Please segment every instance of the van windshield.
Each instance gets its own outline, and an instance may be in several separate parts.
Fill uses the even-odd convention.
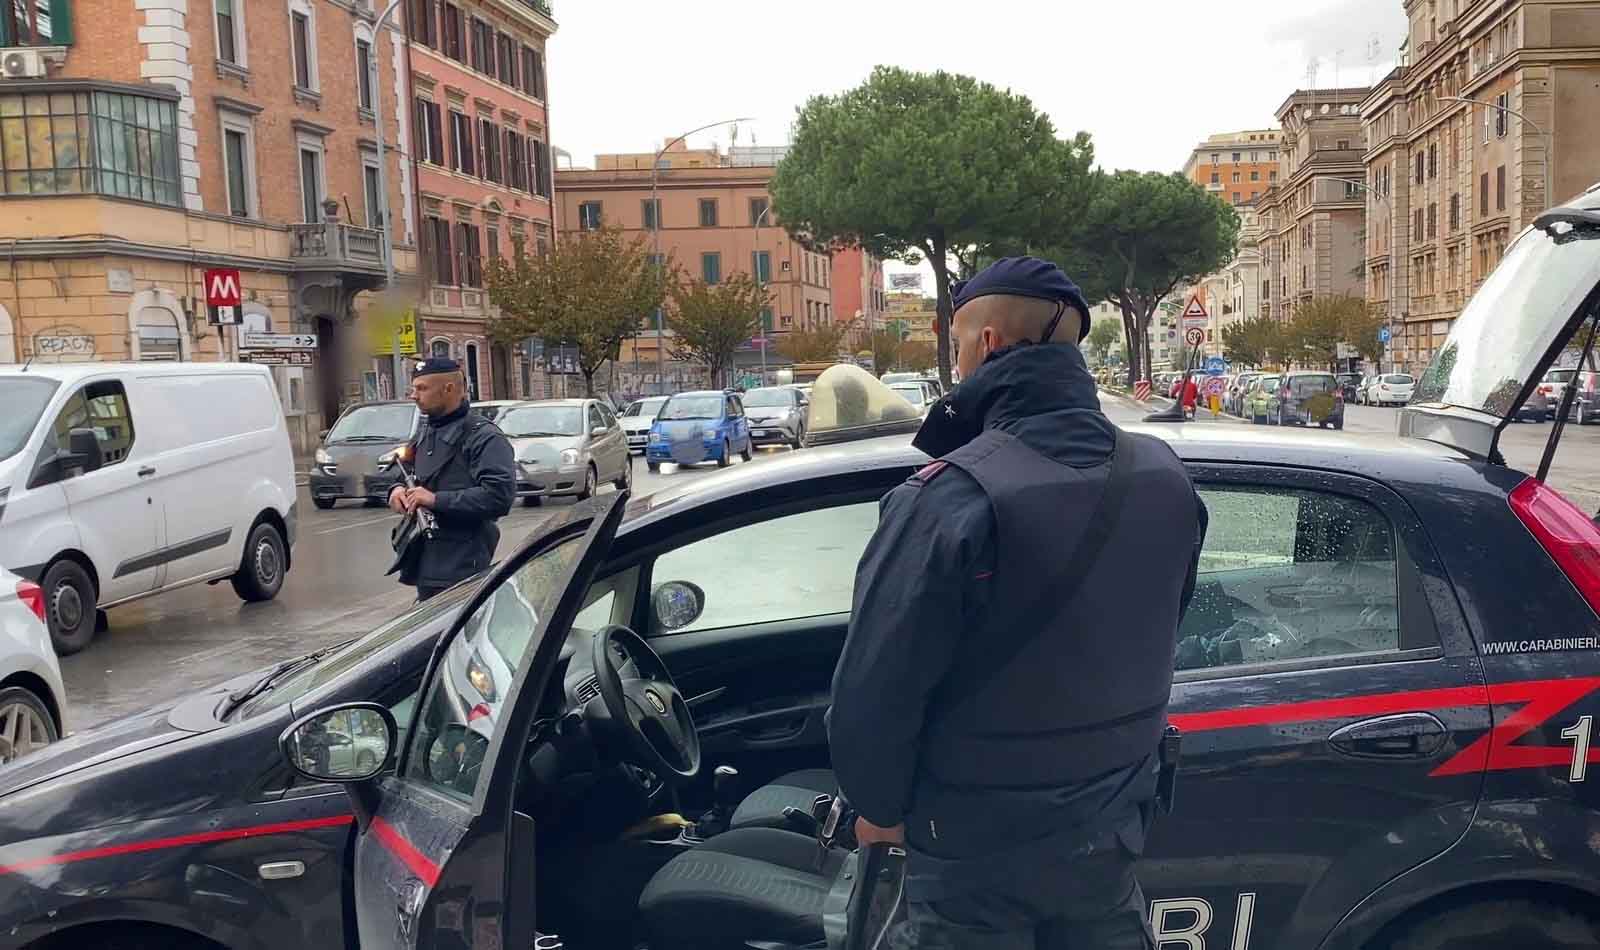
[[[400,403],[394,404],[359,406],[344,414],[329,433],[326,442],[331,443],[349,441],[387,441],[400,442],[410,439],[417,410],[413,405]]]
[[[0,460],[11,457],[25,446],[41,415],[59,384],[54,380],[40,376],[29,377],[17,375],[0,378],[0,406],[6,407],[6,411],[0,414]]]

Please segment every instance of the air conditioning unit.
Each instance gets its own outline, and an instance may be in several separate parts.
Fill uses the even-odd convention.
[[[0,77],[7,79],[36,78],[45,77],[47,70],[46,61],[40,50],[23,48],[6,50],[0,56]]]

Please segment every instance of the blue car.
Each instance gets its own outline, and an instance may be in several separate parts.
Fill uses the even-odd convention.
[[[746,462],[751,459],[753,449],[749,426],[740,397],[736,393],[719,391],[696,391],[672,395],[661,408],[650,429],[646,451],[647,468],[654,473],[665,461],[685,466],[714,460],[720,468],[729,465],[736,450]]]

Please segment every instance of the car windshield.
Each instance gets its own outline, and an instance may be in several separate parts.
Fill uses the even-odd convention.
[[[666,401],[666,397],[637,400],[628,405],[626,409],[620,414],[624,417],[638,417],[653,418],[659,412],[661,407]]]
[[[405,441],[411,437],[417,411],[413,405],[402,403],[358,406],[341,416],[327,436],[327,443],[351,441]]]
[[[1337,388],[1337,383],[1334,377],[1330,375],[1302,375],[1291,377],[1289,385],[1293,394],[1297,396],[1314,394],[1332,391]]]
[[[916,372],[895,372],[882,375],[880,380],[887,385],[918,379]]]
[[[1560,219],[1560,214],[1545,227],[1532,227],[1516,239],[1455,322],[1446,341],[1417,384],[1412,404],[1461,407],[1503,418],[1509,416],[1532,373],[1565,332],[1579,306],[1600,279],[1600,227]]]
[[[461,597],[442,595],[418,605],[363,637],[299,670],[243,705],[228,718],[233,719],[250,719],[287,705],[364,664],[371,658],[402,642],[420,628],[461,607]],[[467,586],[474,586],[475,581],[469,581]]]
[[[472,410],[479,415],[492,421],[496,420],[500,413],[504,412],[509,407],[505,405],[473,405]]]
[[[23,448],[34,430],[38,420],[59,384],[54,380],[44,377],[9,376],[0,380],[0,406],[5,406],[5,412],[0,413],[0,459],[9,458]]]
[[[1383,377],[1383,382],[1392,385],[1413,385],[1414,379],[1412,376],[1404,374],[1388,374]]]
[[[792,390],[777,387],[753,389],[743,395],[743,403],[746,408],[781,407],[788,408],[794,405],[796,397]]]
[[[548,437],[553,436],[577,436],[583,431],[583,409],[578,406],[535,406],[518,407],[506,412],[498,421],[499,428],[510,438]]]
[[[916,384],[898,384],[889,386],[891,390],[904,398],[914,406],[921,406],[925,397],[923,388]]]
[[[1270,391],[1275,389],[1279,383],[1279,378],[1275,376],[1262,377],[1258,382],[1258,388],[1264,391]]]
[[[692,396],[678,396],[670,398],[657,417],[662,420],[707,419],[721,417],[724,396],[713,394]]]
[[[1570,382],[1576,374],[1576,370],[1566,369],[1555,369],[1546,373],[1543,382],[1550,383],[1559,383],[1564,384]]]

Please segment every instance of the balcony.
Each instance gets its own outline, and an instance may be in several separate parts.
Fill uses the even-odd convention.
[[[291,240],[290,257],[306,269],[331,270],[375,271],[381,273],[384,269],[383,231],[338,222],[289,225]]]
[[[1320,149],[1312,152],[1308,160],[1308,164],[1315,165],[1362,165],[1364,158],[1364,152],[1360,149],[1348,148],[1350,149]]]

